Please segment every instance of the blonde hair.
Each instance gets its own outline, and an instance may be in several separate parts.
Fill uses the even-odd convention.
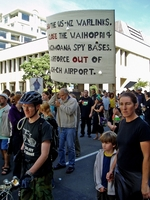
[[[40,113],[45,112],[48,116],[53,117],[53,114],[51,113],[50,106],[48,103],[49,102],[45,102],[41,104],[39,110],[39,112],[42,112]]]
[[[105,132],[104,132],[100,138],[100,140],[102,143],[109,142],[113,144],[114,145],[118,144],[117,143],[117,134],[115,132],[111,131],[107,131]]]

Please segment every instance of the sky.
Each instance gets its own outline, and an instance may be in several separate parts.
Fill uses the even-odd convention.
[[[111,9],[115,10],[115,21],[121,20],[125,22],[130,26],[138,30],[142,31],[142,32],[147,38],[150,42],[150,0],[24,0],[26,1],[20,0],[0,0],[0,13],[8,13],[8,12],[13,10],[14,9],[20,8],[26,10],[30,10],[30,11],[34,9],[38,10],[40,16],[44,16],[46,17],[51,15],[54,14],[66,11],[76,10],[99,9]]]

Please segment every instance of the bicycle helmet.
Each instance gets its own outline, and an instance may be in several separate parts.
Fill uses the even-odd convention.
[[[37,105],[42,104],[42,97],[40,93],[34,91],[30,91],[28,92],[27,92],[21,97],[20,102],[22,104],[32,104]]]

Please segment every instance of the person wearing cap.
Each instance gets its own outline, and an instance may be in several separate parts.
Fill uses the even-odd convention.
[[[7,102],[11,107],[11,101],[10,100],[11,94],[10,90],[6,89],[4,89],[2,93],[8,94],[7,95],[8,97]]]
[[[0,95],[0,147],[2,154],[2,155],[4,159],[4,164],[2,168],[2,172],[1,175],[5,175],[9,173],[10,172],[9,159],[9,155],[7,154],[8,144],[8,140],[10,136],[11,132],[11,124],[8,118],[8,114],[11,107],[9,106],[7,102],[8,98],[8,95],[4,93],[3,93],[1,94]]]

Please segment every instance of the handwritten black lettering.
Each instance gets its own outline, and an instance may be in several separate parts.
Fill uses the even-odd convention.
[[[49,48],[50,51],[71,51],[71,49],[70,45],[66,44],[67,45],[62,45],[56,44],[58,45],[50,45]]]
[[[81,33],[77,32],[70,32],[70,37],[73,39],[92,39],[93,38],[94,39],[105,38],[106,36],[105,32],[100,32],[94,31],[96,32],[79,32]],[[109,39],[111,36],[112,35],[109,35]],[[108,38],[108,35],[107,36]]]
[[[91,45],[93,44],[88,44],[88,51],[110,51],[111,50],[109,46],[109,44],[99,44]]]
[[[51,58],[51,62],[71,62],[69,60],[69,56],[52,56]]]
[[[109,21],[109,18],[105,18],[107,19],[88,19],[84,20],[84,19],[79,20],[77,19],[76,21],[78,26],[107,26],[111,25]]]

